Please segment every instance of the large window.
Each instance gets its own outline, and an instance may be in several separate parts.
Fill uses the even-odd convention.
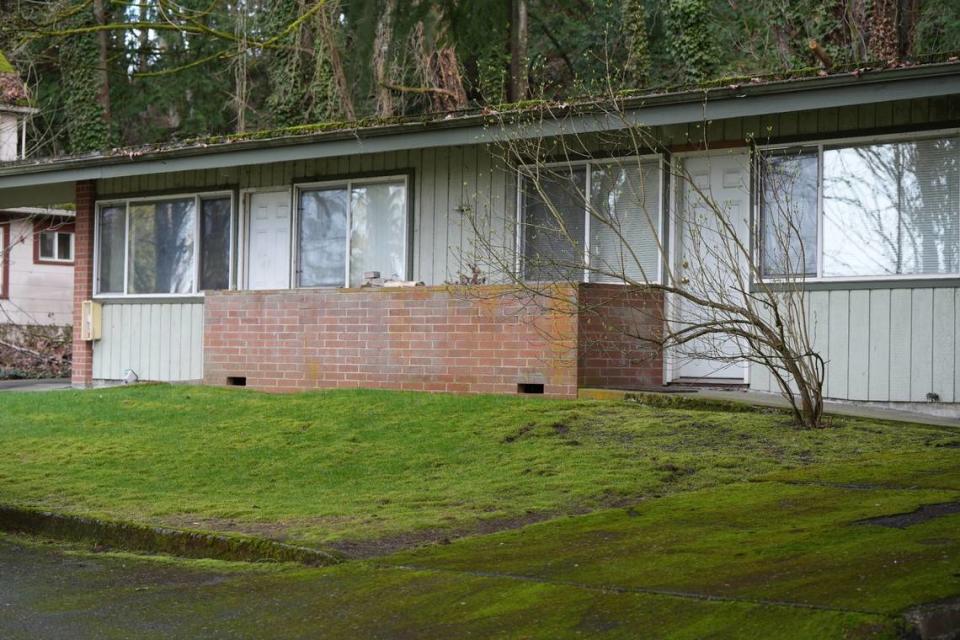
[[[303,187],[299,189],[297,283],[301,287],[345,286],[356,287],[362,285],[368,272],[378,272],[384,280],[407,280],[407,180],[402,177],[360,181],[352,181]]]
[[[933,138],[830,145],[768,153],[761,160],[761,258],[765,277],[796,276],[843,279],[949,276],[960,275],[960,139],[953,135]]]
[[[205,194],[180,197],[134,200],[102,204],[99,209],[97,224],[97,258],[96,287],[98,295],[185,295],[208,289],[227,289],[230,285],[233,207],[230,194]]]
[[[619,159],[615,161],[597,161],[569,165],[525,168],[521,174],[520,264],[524,278],[533,281],[653,282],[659,281],[661,260],[660,241],[662,199],[660,159]]]

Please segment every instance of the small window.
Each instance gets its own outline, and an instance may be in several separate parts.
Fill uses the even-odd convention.
[[[74,248],[74,233],[69,231],[51,229],[39,231],[39,259],[43,261],[56,262],[73,262]]]

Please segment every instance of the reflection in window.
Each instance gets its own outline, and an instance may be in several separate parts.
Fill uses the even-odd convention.
[[[124,285],[126,233],[126,208],[123,204],[118,206],[105,206],[99,211],[98,234],[98,260],[97,289],[98,293],[124,293]]]
[[[404,180],[377,181],[350,183],[301,191],[300,200],[298,247],[299,263],[298,286],[309,287],[332,286],[361,286],[364,281],[364,272],[377,271],[387,280],[404,280],[407,276],[406,257],[407,217],[407,188]]]
[[[832,149],[823,152],[823,209],[824,213],[823,276],[876,276],[910,274],[944,274],[960,272],[960,202],[958,178],[958,147],[956,138],[927,140]]]
[[[632,160],[595,162],[544,170],[540,174],[523,176],[521,235],[524,279],[535,281],[581,281],[586,278],[595,282],[654,282],[658,280],[661,253],[659,244],[661,177],[659,160]]]
[[[300,199],[299,243],[299,277],[298,286],[306,287],[323,286],[344,286],[346,239],[347,201],[346,189],[325,189],[301,192]]]
[[[233,200],[228,194],[199,194],[187,197],[159,198],[147,201],[136,200],[100,205],[97,216],[96,273],[96,294],[148,295],[193,294],[201,290],[226,289],[230,287],[233,235]]]
[[[189,199],[133,203],[130,207],[129,294],[158,294],[191,293],[194,288],[194,265],[193,261],[195,226],[195,199]]]
[[[761,216],[762,220],[761,251],[764,276],[785,276],[794,275],[815,276],[817,271],[817,155],[813,153],[795,153],[765,157],[762,168],[762,183]]]
[[[362,285],[364,272],[377,271],[386,279],[403,279],[405,272],[405,259],[406,191],[403,183],[377,183],[354,186],[351,196],[350,287]]]
[[[200,290],[221,290],[228,289],[230,285],[230,262],[232,235],[232,214],[231,199],[227,197],[201,199],[200,223]]]

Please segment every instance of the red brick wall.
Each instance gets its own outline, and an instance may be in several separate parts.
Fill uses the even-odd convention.
[[[92,342],[81,341],[81,302],[92,298],[93,268],[93,235],[96,193],[94,181],[76,182],[76,197],[74,284],[72,377],[73,385],[86,386],[92,384]]]
[[[485,286],[482,299],[438,286],[410,289],[307,290],[209,293],[205,301],[204,357],[205,383],[225,384],[228,376],[243,376],[253,388],[281,391],[339,387],[385,388],[474,393],[516,393],[518,383],[542,383],[547,395],[573,397],[577,389],[576,340],[577,318],[569,309],[549,312],[538,305],[525,305],[505,291]]]
[[[588,284],[579,287],[578,350],[578,382],[580,387],[638,389],[663,386],[663,363],[662,350],[654,343],[640,339],[635,336],[654,338],[662,336],[664,300],[662,292],[643,288],[618,285]]]

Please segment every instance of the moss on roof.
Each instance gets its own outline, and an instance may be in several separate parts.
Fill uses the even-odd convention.
[[[2,52],[0,52],[0,105],[19,107],[24,107],[29,106],[29,94],[17,71]]]

